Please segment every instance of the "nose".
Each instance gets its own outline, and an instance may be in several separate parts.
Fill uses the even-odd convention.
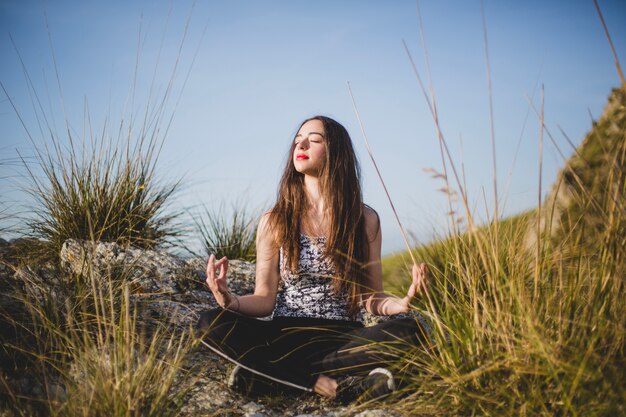
[[[302,150],[308,149],[309,145],[309,143],[308,139],[303,139],[297,144],[296,148],[299,149],[304,149]]]

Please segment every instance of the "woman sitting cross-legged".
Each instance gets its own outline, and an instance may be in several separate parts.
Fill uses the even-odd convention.
[[[377,213],[362,202],[358,162],[348,133],[342,125],[328,117],[317,116],[302,122],[291,145],[287,162],[279,187],[276,204],[260,218],[257,235],[256,278],[254,294],[238,296],[230,292],[227,283],[228,259],[209,256],[206,282],[221,308],[203,312],[198,323],[204,344],[237,364],[229,379],[231,387],[245,391],[300,389],[348,403],[359,397],[366,399],[380,398],[394,391],[399,378],[387,366],[397,354],[389,355],[390,350],[401,351],[413,346],[425,346],[424,330],[414,318],[391,319],[371,327],[363,327],[361,307],[375,315],[392,315],[408,312],[413,298],[427,291],[428,272],[425,264],[413,266],[411,283],[405,298],[400,298],[383,293],[381,262],[381,229]],[[270,315],[270,320],[259,319]]]

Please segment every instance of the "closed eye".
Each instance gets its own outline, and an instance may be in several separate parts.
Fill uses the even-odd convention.
[[[299,145],[303,140],[307,140],[311,143],[323,143],[325,138],[323,134],[318,132],[311,132],[305,137],[301,134],[300,133],[295,136],[294,142],[295,146]]]
[[[308,136],[308,138],[311,142],[318,143],[322,142],[324,140],[324,136],[320,133],[316,132],[311,132]]]

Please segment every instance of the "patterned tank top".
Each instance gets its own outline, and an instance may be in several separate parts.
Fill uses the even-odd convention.
[[[310,237],[300,233],[300,248],[299,270],[297,274],[289,270],[282,248],[280,250],[280,281],[275,310],[272,316],[277,317],[300,317],[332,319],[336,320],[363,321],[362,314],[358,314],[356,318],[352,318],[349,313],[348,295],[344,293],[334,294],[332,288],[332,278],[335,272],[334,266],[330,260],[324,256],[326,237]]]

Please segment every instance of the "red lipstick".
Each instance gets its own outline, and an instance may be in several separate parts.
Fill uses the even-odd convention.
[[[307,160],[310,158],[307,155],[303,154],[299,154],[297,155],[296,156],[296,160]]]

